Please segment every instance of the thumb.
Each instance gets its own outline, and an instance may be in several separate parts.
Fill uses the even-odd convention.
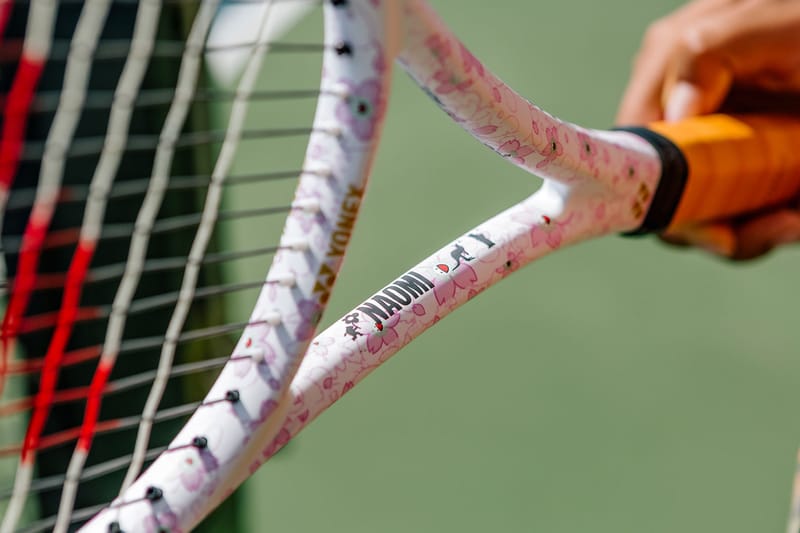
[[[733,83],[733,74],[720,57],[709,53],[696,53],[692,51],[691,46],[686,46],[682,53],[676,54],[673,68],[668,76],[663,95],[664,105],[664,116],[666,121],[676,121],[689,117],[716,112],[721,107]]]

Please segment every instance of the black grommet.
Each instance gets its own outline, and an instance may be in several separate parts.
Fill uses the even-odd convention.
[[[121,528],[120,523],[115,521],[108,524],[108,533],[124,533]]]
[[[193,446],[199,449],[203,449],[207,448],[208,444],[208,441],[206,437],[202,436],[197,436],[192,439],[192,446]]]
[[[146,489],[145,496],[146,499],[152,502],[157,501],[163,498],[163,492],[159,487],[151,486]]]
[[[230,390],[225,393],[225,399],[231,403],[235,403],[239,401],[240,397],[239,391],[235,390]]]
[[[334,49],[337,54],[341,56],[343,55],[347,55],[349,56],[353,54],[352,48],[350,44],[346,42],[342,42],[335,45]]]

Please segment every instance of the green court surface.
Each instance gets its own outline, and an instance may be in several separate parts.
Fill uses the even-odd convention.
[[[671,249],[654,240],[611,237],[570,249],[527,267],[439,324],[348,394],[246,483],[244,530],[282,532],[475,532],[498,531],[573,532],[783,532],[800,436],[800,367],[797,313],[800,249],[785,250],[757,262],[733,266],[696,252]],[[362,216],[353,237],[351,251],[323,325],[328,324],[452,238],[534,191],[540,182],[504,162],[456,127],[398,70],[384,134]],[[529,98],[559,116],[592,127],[610,126],[638,43],[648,22],[681,4],[674,0],[562,0],[558,2],[434,0],[433,4],[485,65]],[[298,28],[301,36],[317,26],[316,16]]]

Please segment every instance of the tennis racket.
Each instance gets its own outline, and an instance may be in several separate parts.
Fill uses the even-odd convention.
[[[8,302],[3,327],[3,377],[36,375],[29,395],[3,404],[4,414],[21,416],[28,423],[24,440],[3,450],[18,457],[14,487],[9,490],[3,530],[13,531],[32,498],[54,509],[26,527],[31,530],[66,530],[91,518],[87,531],[188,530],[197,524],[250,474],[324,410],[399,349],[456,308],[527,263],[570,244],[611,233],[642,233],[756,211],[791,199],[799,193],[800,156],[791,148],[800,131],[800,120],[782,116],[720,116],[614,131],[593,131],[558,120],[510,90],[471,55],[423,0],[332,0],[324,2],[325,26],[323,43],[273,43],[269,16],[285,2],[265,2],[236,89],[226,93],[210,87],[199,69],[202,55],[220,52],[206,44],[217,3],[87,2],[75,7],[71,45],[51,38],[62,14],[52,2],[32,2],[22,8],[29,20],[7,98],[2,147],[5,191],[4,249],[8,265]],[[469,231],[367,297],[312,341],[314,330],[332,290],[362,199],[388,99],[387,88],[395,59],[460,126],[512,164],[546,179],[539,192]],[[217,252],[228,219],[271,215],[285,219],[285,228],[268,251],[275,255],[263,279],[217,286],[215,266],[253,255],[264,261],[265,251]],[[321,51],[320,89],[260,91],[254,88],[265,55]],[[311,127],[246,130],[245,117],[260,100],[309,99],[317,104]],[[224,190],[254,181],[275,181],[286,175],[301,177],[287,206],[279,209],[261,196],[254,210],[220,212]],[[298,136],[307,147],[297,167],[253,176],[232,173],[234,152],[252,141],[263,153],[262,167],[272,168],[288,150],[281,144],[275,159],[268,157],[272,141]],[[126,21],[115,96],[91,91],[89,74],[109,47],[102,39],[121,12]],[[230,324],[213,312],[209,299],[255,286],[261,289],[248,321]],[[186,120],[190,110],[210,101],[230,113],[221,131],[197,126],[211,119]],[[147,89],[147,72],[165,56],[175,60],[173,87]],[[174,158],[180,149],[192,151],[191,164],[207,152],[209,174],[174,175]],[[181,386],[225,365],[203,398],[182,403]],[[100,139],[80,136],[81,116],[94,106],[107,116]],[[50,63],[63,62],[58,96],[50,107],[40,88]],[[159,105],[154,136],[135,133],[137,111]],[[110,502],[91,502],[98,479],[118,480],[119,495]],[[43,144],[25,139],[38,112],[52,115]],[[145,282],[144,275],[178,270],[175,293]],[[183,20],[185,41],[160,40],[170,7],[173,21]],[[61,471],[38,479],[48,454],[67,448]],[[122,157],[146,152],[147,173],[134,180]],[[79,410],[77,425],[53,430],[57,408]],[[187,191],[200,191],[189,213],[165,215]],[[71,158],[91,159],[91,173],[70,177]],[[12,208],[27,214],[19,232],[11,232]],[[34,167],[31,190],[17,184],[27,165]],[[10,32],[19,6],[3,4]],[[111,290],[89,293],[97,279],[110,280]],[[178,433],[171,439],[154,431],[161,422]],[[153,308],[167,308],[163,322],[151,318]],[[111,209],[118,196],[136,208]],[[46,491],[57,493],[57,505],[43,503]],[[146,323],[133,329],[131,321],[147,311]],[[151,363],[145,371],[129,363],[135,358]],[[108,458],[119,440],[128,450]],[[234,345],[227,354],[216,351],[226,340]],[[67,373],[78,383],[64,388]],[[104,305],[86,299],[106,296]]]

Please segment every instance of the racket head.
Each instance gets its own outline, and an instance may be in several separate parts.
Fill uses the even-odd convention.
[[[119,523],[124,530],[161,525],[189,529],[225,497],[250,471],[253,461],[243,451],[249,443],[268,442],[279,428],[266,426],[274,405],[278,405],[314,332],[316,325],[327,302],[349,241],[366,186],[366,179],[380,132],[387,95],[390,70],[385,66],[390,64],[383,38],[384,19],[391,10],[359,3],[354,8],[343,10],[341,2],[325,2],[324,40],[316,43],[281,46],[270,42],[271,31],[262,20],[257,40],[249,43],[248,57],[236,89],[223,94],[228,101],[219,107],[229,107],[230,119],[218,135],[207,128],[186,142],[189,128],[180,124],[187,119],[169,114],[178,105],[174,99],[160,102],[167,109],[159,115],[161,121],[155,129],[156,135],[146,139],[127,137],[128,142],[137,146],[140,151],[150,151],[154,167],[158,170],[160,164],[170,170],[170,154],[164,155],[164,151],[175,151],[187,144],[211,145],[209,150],[198,150],[200,160],[208,158],[208,151],[217,158],[211,160],[205,181],[208,188],[200,202],[199,213],[187,215],[184,219],[156,220],[154,227],[156,232],[193,225],[203,226],[203,220],[246,218],[271,213],[270,199],[262,197],[257,210],[243,210],[233,217],[221,212],[223,184],[228,180],[239,183],[248,181],[252,176],[230,176],[230,167],[237,145],[271,138],[278,135],[303,135],[310,131],[304,161],[297,163],[299,182],[287,208],[273,210],[285,216],[286,224],[279,240],[273,248],[255,256],[274,254],[271,267],[254,286],[261,288],[250,316],[243,324],[217,324],[207,329],[197,326],[206,318],[219,319],[218,313],[202,303],[197,304],[211,316],[202,317],[196,313],[184,312],[185,316],[175,319],[181,299],[187,304],[196,299],[201,302],[218,290],[204,285],[209,281],[202,279],[200,289],[195,288],[201,273],[199,266],[205,260],[218,263],[224,261],[227,253],[215,249],[216,239],[224,237],[225,228],[219,229],[220,235],[209,236],[216,231],[212,225],[183,242],[184,260],[176,265],[174,257],[161,260],[149,275],[159,276],[159,269],[184,273],[177,287],[184,296],[164,294],[166,301],[144,301],[133,299],[138,281],[134,279],[133,286],[111,291],[116,309],[133,312],[124,305],[137,307],[136,312],[146,311],[148,307],[174,306],[175,311],[153,328],[162,332],[151,338],[116,338],[110,342],[108,337],[93,340],[99,345],[85,346],[73,330],[85,320],[98,317],[72,317],[67,328],[68,347],[53,347],[53,340],[48,336],[42,341],[43,351],[48,351],[55,374],[50,383],[41,383],[33,389],[34,394],[19,409],[27,413],[34,404],[39,405],[42,390],[48,389],[56,393],[48,401],[77,403],[76,411],[86,411],[83,421],[52,436],[38,429],[29,429],[16,477],[16,487],[5,494],[4,498],[10,498],[3,525],[4,530],[13,528],[21,514],[30,493],[43,490],[43,480],[33,479],[35,458],[54,446],[67,448],[67,455],[61,454],[65,489],[58,505],[58,518],[48,515],[35,524],[33,528],[61,530],[76,522],[81,523],[97,509],[73,509],[76,497],[81,502],[82,479],[99,474],[98,467],[112,469],[115,477],[128,465],[128,481],[138,476],[142,463],[152,461],[159,447],[165,448],[164,459],[168,466],[156,465],[154,478],[146,474],[143,479],[132,485],[92,527],[101,527],[105,532],[111,523]],[[248,100],[266,98],[261,94],[256,94],[254,86],[259,74],[261,57],[267,50],[297,52],[308,48],[323,51],[321,87],[315,91],[318,100],[311,128],[249,131],[245,129]],[[156,41],[149,53],[156,56],[162,53],[172,57],[174,73],[183,100],[206,102],[218,96],[220,90],[212,88],[195,88],[195,80],[181,86],[180,76],[191,68],[195,72],[185,77],[198,79],[203,52],[212,54],[218,50],[204,46],[217,3],[203,1],[176,15],[184,19],[184,29],[194,44],[186,46],[173,42]],[[79,228],[62,239],[64,260],[60,268],[74,268],[78,255],[72,255],[85,241],[74,234],[84,235],[87,215],[81,220],[80,194],[94,201],[107,202],[112,192],[103,191],[88,195],[88,180],[51,185],[45,196],[48,217],[39,217],[45,238],[32,246],[25,244],[25,236],[16,240],[20,249],[30,249],[46,254],[51,244],[50,224],[57,231],[60,219],[53,221],[53,212],[57,215],[63,211],[64,196],[75,194],[77,209],[70,223]],[[145,348],[159,352],[147,375],[139,372],[127,378],[142,381],[151,380],[154,384],[147,395],[138,390],[137,409],[140,413],[145,398],[149,404],[143,416],[145,424],[133,422],[139,415],[132,414],[125,420],[103,420],[98,403],[114,403],[114,399],[104,396],[118,394],[117,401],[124,401],[125,396],[119,396],[124,388],[117,374],[125,364],[125,356]],[[211,388],[205,400],[174,405],[174,401],[162,401],[163,391],[156,390],[172,380],[172,373],[193,375],[198,372],[209,372],[220,365],[220,346],[224,346],[225,341],[199,346],[204,339],[228,335],[237,330],[244,330],[238,343],[233,348],[231,361],[221,372],[218,383]],[[93,449],[91,444],[110,430],[118,430],[123,422],[139,429],[133,456],[112,458],[122,465],[98,464],[96,458],[86,461]],[[82,11],[79,5],[71,6],[72,23],[78,28],[91,16],[97,19],[94,30],[83,32],[97,43],[103,23],[102,9],[110,8],[108,18],[110,26],[121,12],[108,2],[86,2]],[[84,360],[94,373],[91,382],[64,394],[55,383],[66,358],[66,368]],[[190,411],[196,411],[195,416],[170,444],[162,443],[156,446],[151,441],[152,425],[171,419],[182,420]],[[63,161],[68,164],[77,146],[89,157],[104,158],[106,142],[85,141],[80,130],[73,137],[62,140],[72,151],[64,154]],[[63,47],[71,41],[55,38],[55,55],[47,56],[53,63],[61,53],[62,70],[69,71],[72,64],[87,63],[92,67],[93,54],[80,59]],[[124,279],[132,270],[141,270],[148,242],[140,243],[138,249],[132,244],[128,257],[123,256],[123,272],[116,275]],[[201,358],[214,354],[216,361],[205,365],[198,361],[178,364],[174,361],[176,347],[185,343],[196,345],[186,349]],[[27,313],[27,302],[20,306],[22,310],[13,322],[23,324],[16,331],[4,327],[4,339],[13,342],[22,330],[31,329],[33,320]],[[4,360],[23,375],[48,365],[43,361],[32,364],[12,360],[9,352]],[[65,78],[63,85],[71,96],[81,92],[84,99],[100,98],[98,94],[88,92],[85,80],[74,86]],[[164,187],[193,191],[191,182],[203,181],[202,176],[192,175],[178,178]],[[43,336],[62,325],[62,318],[47,318],[32,329],[44,331]],[[55,296],[56,303],[51,314],[55,317],[63,316],[67,297],[65,292]],[[88,48],[96,50],[95,60],[104,54],[115,54],[108,42],[101,42]],[[10,281],[12,299],[21,291],[13,285],[19,278],[18,269],[12,269]],[[108,115],[114,115],[121,98],[107,98],[109,107],[103,111]],[[142,198],[151,192],[150,186],[144,183],[137,194],[132,194],[136,201],[147,203]],[[134,17],[144,9],[159,4],[141,3],[137,12],[135,4],[125,13]],[[94,258],[89,254],[83,267],[89,277],[99,277],[98,273],[88,268]],[[138,19],[136,24],[127,23],[127,39],[141,29]],[[50,114],[65,123],[66,113],[55,105]],[[97,256],[102,256],[106,227],[98,238]],[[109,205],[107,219],[122,218],[122,214]],[[38,187],[32,196],[41,198],[42,180],[34,180],[32,187]],[[125,240],[125,225],[114,228],[117,239]],[[46,152],[47,146],[31,146],[26,147],[29,153]],[[27,290],[32,293],[42,290],[41,277]],[[123,70],[132,60],[121,55],[117,60]],[[46,480],[47,490],[59,490],[51,482],[60,478],[55,476]],[[144,211],[137,204],[130,215],[133,220]],[[28,209],[35,212],[44,203],[34,200]],[[257,220],[245,227],[245,231],[258,231]],[[46,421],[51,406],[38,407]],[[58,285],[58,271],[48,278],[50,284]],[[49,20],[54,23],[62,13],[52,10]],[[196,383],[209,383],[206,377],[196,377]],[[101,315],[100,320],[109,320],[108,308]],[[268,20],[270,8],[268,4],[262,19]],[[17,254],[9,254],[10,247],[6,245],[6,252],[13,261]],[[28,38],[42,49],[46,48],[34,38]],[[38,30],[34,33],[50,37],[50,33]],[[150,57],[146,51],[141,54],[145,63]],[[100,417],[96,423],[86,423],[92,417]],[[176,130],[166,131],[171,120]],[[159,211],[157,205],[151,214],[154,218]],[[167,339],[166,343],[158,342],[157,336]],[[112,496],[107,490],[100,499]],[[91,399],[94,395],[98,401],[93,407]],[[37,23],[41,26],[42,16],[36,16]],[[158,133],[162,123],[161,139],[158,143]],[[21,450],[12,445],[6,451]],[[132,277],[142,277],[142,272],[138,271]],[[152,92],[145,97],[158,99]],[[94,175],[110,173],[95,170]],[[156,21],[157,15],[151,15],[150,22]],[[362,17],[370,19],[368,23],[360,21]],[[106,132],[100,127],[99,138]],[[159,229],[158,222],[168,227]],[[132,184],[125,182],[118,189]],[[178,297],[178,304],[169,299]],[[264,180],[276,176],[261,176]],[[123,242],[123,252],[129,243]],[[95,179],[90,171],[87,178]],[[6,237],[6,244],[14,240]],[[119,298],[126,302],[121,307]],[[78,353],[82,347],[87,353]],[[168,182],[172,174],[166,173]],[[162,171],[152,170],[154,175]]]
[[[377,50],[368,71],[348,78],[334,75],[334,91],[351,94],[349,116],[339,107],[332,112],[337,120],[348,122],[356,138],[371,130],[373,109],[382,117],[385,101],[375,101],[371,94],[380,94],[373,77],[388,70],[387,63],[399,41],[401,62],[429,94],[478,139],[518,166],[554,177],[533,199],[477,229],[469,238],[487,250],[466,251],[461,241],[433,258],[417,272],[413,270],[363,304],[352,314],[338,322],[322,342],[336,345],[328,362],[334,362],[335,369],[314,359],[296,383],[304,383],[284,397],[257,392],[246,411],[263,413],[263,433],[228,439],[234,432],[224,431],[230,451],[208,449],[209,455],[248,458],[231,478],[237,483],[273,454],[314,417],[403,344],[467,300],[522,265],[559,247],[582,239],[639,225],[647,208],[632,209],[628,200],[646,203],[650,196],[642,197],[641,183],[656,184],[658,164],[652,149],[634,135],[593,132],[556,120],[522,99],[486,70],[447,29],[424,2],[378,4],[353,2],[329,7],[332,13],[346,13],[343,31],[326,27],[326,36],[335,35],[337,43],[359,43]],[[209,411],[196,426],[189,422],[176,440],[175,453],[166,454],[117,502],[90,524],[124,523],[126,514],[139,518],[143,512],[155,513],[156,519],[184,524],[182,517],[161,504],[161,487],[175,476],[174,467],[187,462],[186,456],[194,457],[193,464],[201,464],[191,441],[211,431],[226,415],[236,425],[236,409],[222,399],[235,390],[237,405],[244,389],[235,389],[229,375],[256,373],[251,360],[238,358],[225,369],[209,395]],[[257,336],[245,333],[235,353],[260,358],[264,346],[254,346]],[[326,296],[324,277],[331,271],[323,263],[311,289]],[[491,117],[501,104],[508,117],[499,125],[478,123],[481,119]],[[341,207],[345,213],[361,192],[351,185]],[[214,484],[214,503],[230,491],[230,484]],[[371,361],[362,367],[345,362],[358,354]],[[552,144],[551,132],[571,148],[567,153]],[[631,157],[642,167],[641,175],[630,176]],[[277,279],[293,275],[281,269],[280,255],[275,265]],[[536,119],[552,119],[538,133]],[[430,321],[418,320],[420,308],[425,315],[430,308]],[[405,304],[415,299],[415,290],[422,299],[406,309]],[[398,332],[400,321],[416,327]],[[459,263],[449,267],[442,253]],[[537,242],[536,231],[551,235]],[[356,374],[338,374],[341,366]],[[367,121],[350,120],[368,113]],[[476,260],[477,272],[465,262]],[[461,295],[460,288],[478,282]],[[498,91],[507,97],[505,102],[496,98]],[[157,500],[147,498],[156,488]],[[325,65],[322,80],[330,77]],[[327,254],[339,255],[330,245]],[[274,325],[267,323],[259,326],[268,330]],[[522,146],[523,135],[531,145]],[[448,290],[458,297],[447,298]]]

